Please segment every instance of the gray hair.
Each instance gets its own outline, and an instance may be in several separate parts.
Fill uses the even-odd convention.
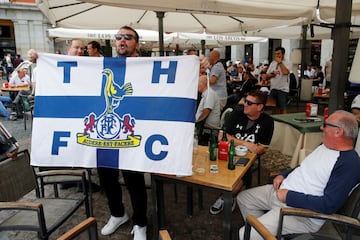
[[[355,117],[352,113],[342,110],[338,110],[333,113],[335,113],[339,114],[343,117],[339,118],[339,119],[337,123],[340,127],[344,129],[344,136],[350,138],[354,140],[357,138],[358,134],[358,125],[357,121]]]

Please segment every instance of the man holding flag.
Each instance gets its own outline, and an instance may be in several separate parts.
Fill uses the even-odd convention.
[[[101,233],[103,235],[109,235],[116,231],[117,228],[128,221],[129,217],[125,211],[123,202],[122,201],[122,193],[121,186],[118,180],[119,176],[119,169],[111,168],[107,168],[106,166],[98,167],[98,172],[101,186],[104,190],[108,201],[111,216],[106,225],[102,228]],[[147,209],[147,196],[144,175],[144,173],[126,170],[122,170],[122,174],[131,199],[133,210],[133,214],[132,218],[134,225],[132,232],[134,235],[134,240],[146,240],[147,219],[146,215]],[[116,48],[118,57],[138,57],[139,39],[139,35],[135,30],[127,26],[119,28],[118,34],[115,35],[116,41]],[[98,149],[98,156],[106,155],[106,149]],[[118,150],[109,150],[113,152]]]

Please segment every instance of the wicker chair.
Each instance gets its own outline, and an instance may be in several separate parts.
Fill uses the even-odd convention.
[[[0,162],[0,174],[1,178],[0,185],[0,220],[0,231],[33,231],[37,232],[40,239],[48,239],[49,235],[55,231],[60,226],[78,209],[85,204],[86,217],[90,217],[90,208],[88,196],[88,191],[86,186],[85,177],[86,172],[83,170],[55,170],[36,173],[30,163],[29,151],[25,150],[18,153],[18,158],[14,160],[7,158]],[[84,189],[83,194],[77,194],[78,197],[72,198],[40,197],[40,193],[38,183],[38,177],[55,176],[65,176],[63,175],[77,177],[77,181],[81,181]],[[31,192],[35,192],[36,197],[33,197],[27,194]],[[47,193],[47,197],[54,193]],[[26,194],[26,200],[23,198]]]

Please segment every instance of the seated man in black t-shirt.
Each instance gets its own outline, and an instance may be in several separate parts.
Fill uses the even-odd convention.
[[[224,128],[226,129],[228,142],[229,140],[234,139],[235,146],[240,145],[246,146],[250,152],[258,154],[263,154],[270,143],[274,129],[274,120],[267,114],[263,112],[266,102],[266,96],[259,90],[251,90],[245,98],[243,110],[234,110],[224,124]],[[217,214],[223,210],[224,201],[221,195],[217,200],[210,208],[210,213]],[[251,185],[251,170],[249,170],[245,175],[243,179],[244,184],[248,189]],[[238,192],[240,192],[242,186],[238,186],[234,191],[232,196],[236,196]],[[220,131],[219,138],[219,142],[221,139],[222,133]],[[235,203],[233,200],[233,210],[235,207]]]

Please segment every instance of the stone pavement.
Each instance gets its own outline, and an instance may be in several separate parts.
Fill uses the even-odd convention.
[[[209,213],[209,206],[217,199],[217,193],[209,190],[203,190],[203,209],[199,209],[197,198],[196,189],[194,189],[194,212],[192,216],[186,215],[186,189],[184,185],[177,184],[178,198],[176,202],[172,184],[165,184],[166,223],[166,227],[173,239],[184,240],[198,239],[217,240],[223,239],[223,227],[222,229],[223,213],[214,216]],[[109,236],[100,236],[100,230],[105,224],[109,217],[106,198],[102,193],[93,193],[93,201],[94,215],[97,220],[100,240],[120,239],[127,240],[132,238],[131,233],[132,225],[131,221],[123,225],[113,234]],[[30,122],[28,119],[28,129],[24,131],[23,118],[16,121],[9,121],[0,116],[0,120],[18,141],[20,144],[20,149],[31,149],[31,133]],[[268,172],[277,169],[281,169],[289,163],[290,157],[273,151],[269,151],[261,158],[266,160],[263,165],[262,174],[262,184],[267,181]],[[55,239],[85,218],[84,209],[81,209],[57,231],[51,235],[50,239]],[[5,235],[8,239],[23,240],[28,240],[37,239],[36,233],[28,232],[0,232],[0,238]],[[238,206],[232,215],[232,231],[233,239],[238,239],[238,228],[243,225],[243,221]],[[148,239],[152,239],[153,234],[152,213],[152,192],[150,188],[148,191]],[[124,198],[124,202],[127,212],[131,215],[132,211],[127,190],[123,187]],[[96,172],[93,177],[94,181],[98,183]],[[66,194],[70,194],[70,190],[62,190]],[[256,180],[253,185],[257,185]]]

